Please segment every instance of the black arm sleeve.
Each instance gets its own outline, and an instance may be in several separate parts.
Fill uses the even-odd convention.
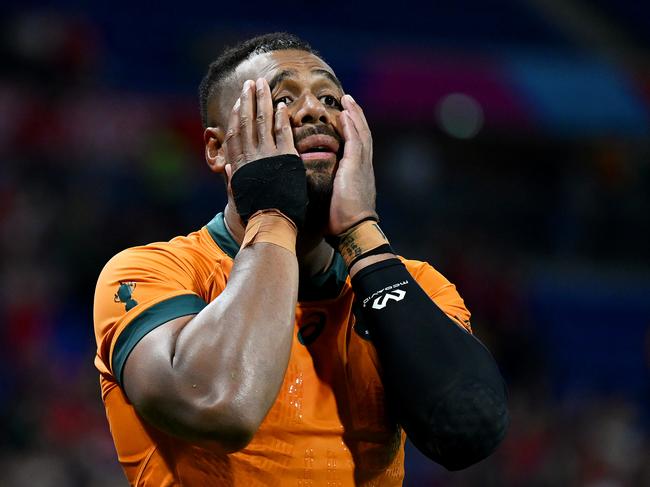
[[[352,283],[356,297],[355,314],[367,331],[377,351],[388,401],[412,443],[428,457],[450,470],[463,469],[483,459],[493,452],[505,435],[509,421],[505,384],[491,354],[481,342],[446,316],[421,288],[398,259],[391,259],[367,266],[354,276]]]

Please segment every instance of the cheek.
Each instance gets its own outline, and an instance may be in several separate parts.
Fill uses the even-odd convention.
[[[341,122],[341,111],[332,109],[330,111],[329,109],[330,115],[331,124],[333,127],[337,132],[338,133],[342,135],[342,130],[343,130]]]

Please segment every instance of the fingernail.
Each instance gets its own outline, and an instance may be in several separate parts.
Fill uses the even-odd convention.
[[[233,109],[234,110],[240,109],[239,108],[240,104],[242,99],[238,98],[235,103]]]
[[[346,95],[352,103],[356,103],[354,99],[351,95],[348,94]]]
[[[263,87],[263,82],[261,78],[258,78],[256,82],[256,88],[257,90],[261,90]]]
[[[243,90],[241,91],[245,92],[249,90],[251,81],[250,80],[246,80],[243,86]]]
[[[283,102],[279,102],[277,105],[277,110],[283,109],[286,108],[286,104]]]

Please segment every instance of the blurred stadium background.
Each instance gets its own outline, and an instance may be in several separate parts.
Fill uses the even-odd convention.
[[[222,184],[204,165],[196,88],[206,66],[226,44],[264,31],[289,30],[308,39],[334,68],[351,94],[365,107],[374,132],[379,210],[387,233],[402,254],[429,261],[456,283],[473,313],[474,331],[493,350],[509,383],[512,423],[509,435],[496,455],[467,471],[450,474],[408,449],[406,486],[650,486],[650,4],[644,1],[472,0],[381,5],[367,0],[344,6],[319,2],[299,6],[248,1],[244,10],[204,1],[193,5],[164,1],[149,6],[63,0],[51,3],[25,1],[0,8],[0,486],[116,486],[126,484],[114,456],[93,366],[92,299],[97,273],[110,256],[126,247],[188,233],[206,223],[226,202]]]

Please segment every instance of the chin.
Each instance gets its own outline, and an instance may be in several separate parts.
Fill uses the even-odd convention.
[[[315,173],[328,173],[332,176],[339,161],[335,158],[324,158],[320,159],[302,160],[308,176],[310,172]]]
[[[324,171],[322,170],[314,171],[307,167],[307,183],[308,197],[309,201],[307,211],[305,227],[311,230],[320,230],[327,227],[329,219],[329,211],[333,188],[333,175],[331,170]]]

